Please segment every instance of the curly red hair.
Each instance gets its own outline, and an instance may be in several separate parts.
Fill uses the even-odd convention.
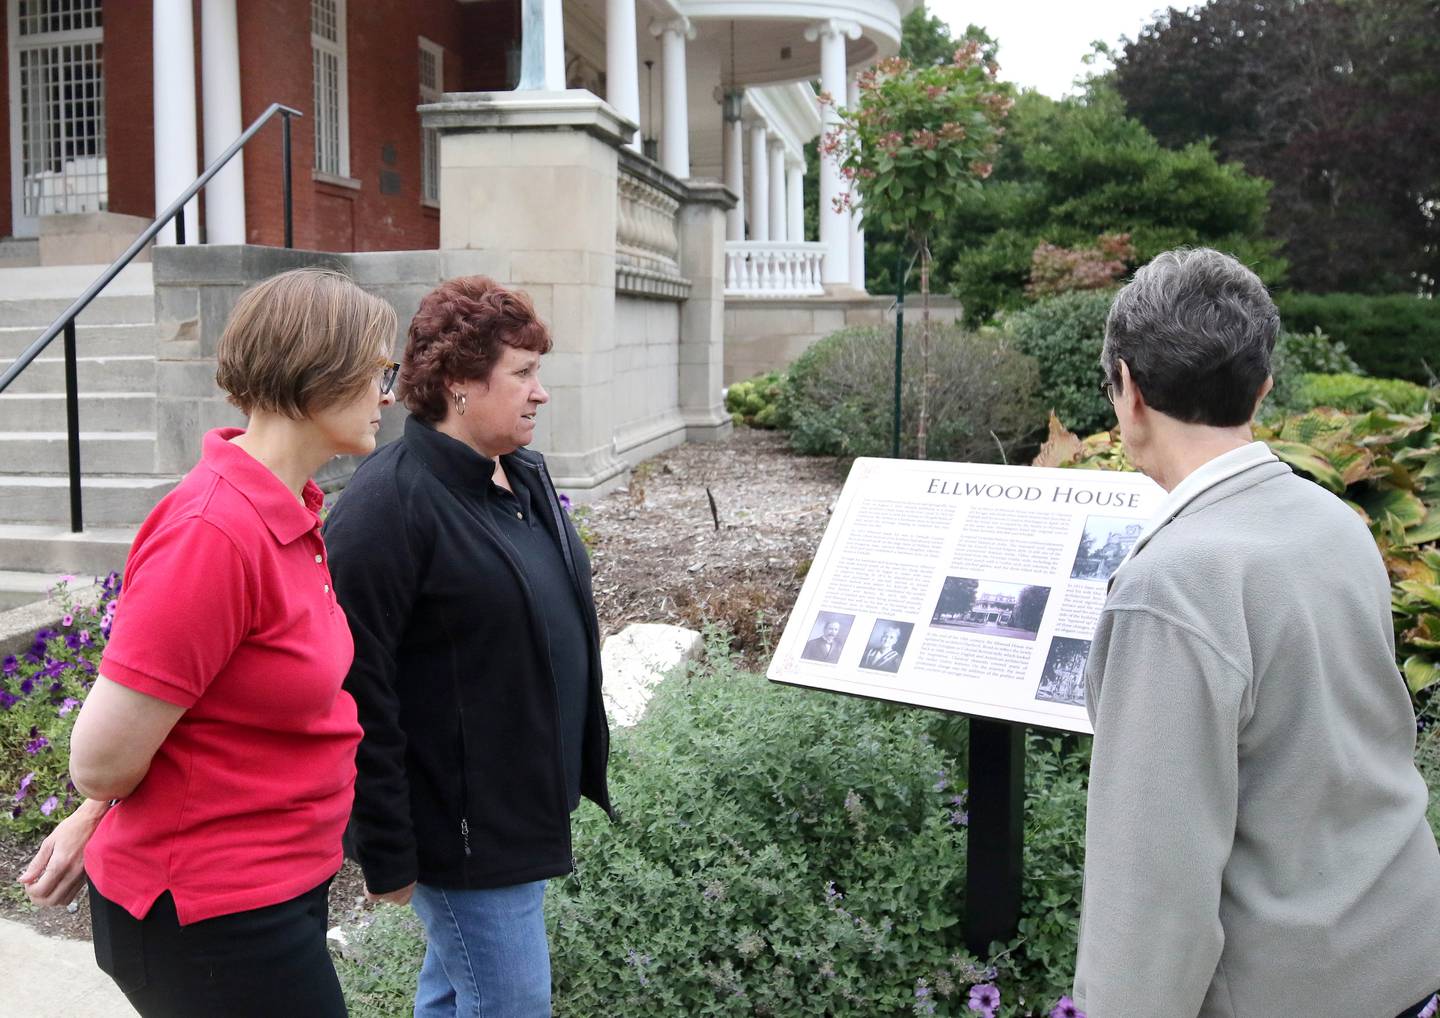
[[[449,279],[424,296],[410,325],[398,385],[398,395],[413,415],[434,424],[445,416],[448,399],[447,382],[477,380],[486,383],[504,345],[545,355],[553,346],[548,327],[537,317],[533,303],[524,292],[507,288],[488,277],[476,275]]]

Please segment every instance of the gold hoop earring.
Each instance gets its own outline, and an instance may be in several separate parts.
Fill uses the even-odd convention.
[[[459,415],[463,416],[466,411],[466,406],[467,398],[465,393],[461,391],[456,391],[452,393],[452,400]]]

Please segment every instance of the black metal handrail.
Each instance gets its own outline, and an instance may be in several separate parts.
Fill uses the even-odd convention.
[[[72,533],[83,531],[78,414],[78,387],[75,319],[89,304],[171,220],[175,219],[177,245],[185,244],[184,215],[176,217],[186,205],[277,112],[282,118],[282,159],[284,247],[293,247],[291,153],[291,118],[304,116],[299,110],[273,102],[184,192],[160,213],[136,239],[0,376],[0,394],[63,330],[64,346],[71,523]]]

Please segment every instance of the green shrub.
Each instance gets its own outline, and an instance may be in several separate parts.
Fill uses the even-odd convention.
[[[1267,418],[1307,407],[1300,407],[1297,402],[1297,388],[1303,375],[1311,373],[1336,374],[1362,374],[1357,363],[1350,357],[1343,344],[1330,338],[1317,328],[1307,332],[1294,332],[1282,331],[1271,354],[1271,371],[1275,384],[1262,409],[1262,416]]]
[[[1294,412],[1301,412],[1317,407],[1329,407],[1348,412],[1362,412],[1379,408],[1402,414],[1416,414],[1425,407],[1429,394],[1424,387],[1405,380],[1363,377],[1355,374],[1335,374],[1305,373],[1296,378],[1287,408]]]
[[[932,325],[927,453],[930,459],[966,462],[995,462],[1007,448],[1025,439],[1041,420],[1035,396],[1038,379],[1034,361],[1020,352],[1008,337],[995,333],[971,334],[954,325]],[[894,329],[879,326],[844,329],[815,343],[791,366],[788,385],[781,402],[792,446],[803,455],[886,456],[891,454],[894,381]],[[902,375],[901,456],[914,457],[919,416],[921,363],[919,324],[906,322]]]
[[[1113,408],[1100,392],[1101,371],[1099,363],[1106,319],[1114,294],[1113,289],[1069,293],[1041,300],[1005,319],[1004,330],[1014,337],[1018,349],[1034,358],[1039,368],[1041,399],[1045,409],[1052,409],[1066,426],[1082,436],[1107,429],[1114,424]]]
[[[1373,296],[1343,293],[1323,294],[1281,293],[1276,298],[1286,329],[1303,332],[1318,328],[1344,344],[1366,374],[1427,384],[1440,369],[1440,302],[1405,295]]]
[[[736,425],[770,429],[784,426],[785,418],[780,407],[781,398],[786,384],[786,376],[783,372],[773,371],[731,385],[726,391],[725,404]]]
[[[997,981],[1009,1016],[1046,1015],[1072,979],[1082,861],[1088,740],[1031,735],[1028,746],[1024,916],[1021,934],[991,961],[973,959],[961,945],[966,851],[965,724],[950,715],[775,685],[744,671],[713,646],[705,666],[662,683],[639,726],[614,733],[610,784],[620,819],[613,825],[589,805],[574,815],[575,874],[552,882],[546,899],[557,1017],[604,1015],[753,1015],[876,1018],[924,1013],[963,1014],[966,991],[977,982]],[[349,932],[337,965],[353,1015],[405,1013],[424,946],[417,925],[381,909],[372,923]]]
[[[99,604],[74,604],[63,582],[56,590],[56,598],[64,614],[58,629],[41,629],[30,646],[20,654],[6,656],[0,664],[0,794],[6,795],[5,824],[17,834],[47,831],[60,822],[82,798],[70,782],[68,772],[70,734],[80,706],[93,683],[111,621],[119,586],[119,578],[114,573],[102,583]]]

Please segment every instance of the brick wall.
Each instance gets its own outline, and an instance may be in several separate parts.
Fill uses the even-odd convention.
[[[418,36],[443,46],[446,90],[506,88],[506,53],[519,33],[519,0],[464,4],[451,0],[349,0],[347,12],[350,183],[316,180],[312,174],[314,139],[309,4],[288,0],[238,0],[237,13],[241,69],[241,119],[246,126],[272,102],[282,102],[307,114],[292,123],[294,244],[300,248],[353,251],[433,248],[438,242],[438,211],[421,203]],[[127,0],[105,4],[105,79],[110,209],[146,217],[154,215],[153,103],[151,0]],[[277,118],[245,148],[247,238],[252,244],[283,244],[280,123]],[[197,108],[203,113],[199,66],[200,2],[195,0]],[[11,188],[0,188],[0,227],[11,225]],[[0,166],[9,181],[9,144],[0,146]],[[0,59],[7,59],[4,18],[0,18]],[[8,132],[8,95],[0,108]],[[0,72],[0,96],[9,78]],[[197,140],[203,139],[203,125],[197,124]]]

